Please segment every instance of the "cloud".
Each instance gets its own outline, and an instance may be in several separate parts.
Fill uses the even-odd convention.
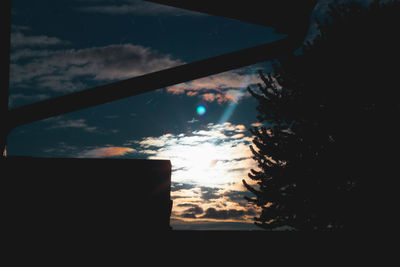
[[[22,31],[13,32],[12,44],[13,50],[10,56],[11,61],[10,68],[10,83],[12,87],[31,88],[56,92],[70,92],[77,91],[87,88],[89,84],[106,82],[125,79],[184,64],[186,63],[167,54],[162,54],[152,48],[131,44],[122,44],[80,49],[49,49],[52,45],[69,43],[58,38],[46,36],[26,36]],[[226,72],[168,87],[167,92],[174,94],[184,94],[190,97],[198,97],[207,102],[216,102],[220,103],[231,102],[236,102],[245,97],[250,96],[245,87],[259,82],[258,75],[254,74],[254,67],[249,67]]]
[[[118,129],[106,128],[107,129],[88,124],[86,120],[84,119],[67,119],[66,120],[64,116],[56,116],[58,117],[54,117],[43,120],[44,123],[51,124],[46,128],[44,129],[48,130],[52,130],[59,129],[65,130],[74,129],[78,129],[82,130],[91,134],[112,135],[118,133],[119,131]]]
[[[172,179],[178,183],[189,183],[201,185],[201,186],[224,187],[228,184],[241,187],[241,180],[246,177],[249,169],[256,167],[256,163],[252,158],[252,154],[249,148],[251,142],[251,138],[245,126],[241,124],[236,125],[229,122],[221,124],[209,124],[202,129],[188,133],[174,134],[167,134],[157,137],[147,137],[140,140],[132,140],[124,144],[133,147],[144,156],[150,159],[167,159],[171,160],[173,168]],[[151,150],[151,154],[147,152]],[[232,169],[236,169],[233,173]]]
[[[110,1],[101,1],[81,1],[83,2],[87,2],[92,4],[78,8],[81,12],[92,13],[98,13],[112,15],[125,15],[148,16],[205,16],[204,14],[197,12],[190,11],[182,9],[171,7],[159,4],[136,0]]]
[[[106,115],[105,118],[108,119],[116,119],[120,117],[117,115]]]
[[[12,32],[16,32],[25,31],[31,30],[31,27],[23,25],[18,25],[12,24],[11,27]]]
[[[62,142],[60,142],[56,144],[56,146],[44,148],[43,151],[44,153],[49,154],[53,157],[71,157],[71,155],[76,155],[77,151],[79,151],[79,149],[77,146],[66,144],[68,143]]]
[[[256,123],[252,123],[251,126],[254,127],[259,127],[263,126],[263,123],[259,122],[254,122]]]
[[[208,102],[212,102],[216,101],[220,103],[229,102],[236,102],[242,98],[249,95],[246,89],[249,85],[259,83],[259,79],[258,75],[254,74],[253,68],[245,68],[222,73],[191,81],[168,87],[167,92],[178,95],[181,94],[185,94],[190,97],[197,96]]]
[[[197,216],[198,215],[203,213],[204,212],[202,208],[198,205],[193,204],[189,204],[185,205],[186,204],[182,204],[179,206],[191,206],[191,208],[185,210],[181,216],[185,218],[196,218]]]
[[[192,118],[192,120],[186,122],[192,124],[200,121],[194,118]]]
[[[220,193],[218,193],[222,190],[220,188],[208,187],[200,187],[201,191],[201,198],[206,201],[210,201],[214,199],[217,199],[221,197]]]
[[[171,191],[178,191],[184,189],[192,189],[196,186],[195,185],[186,183],[180,183],[172,182],[171,187]]]
[[[85,119],[74,119],[64,120],[59,118],[61,117],[57,117],[48,119],[44,120],[47,122],[51,122],[52,124],[51,126],[46,129],[62,129],[73,128],[82,129],[85,131],[90,132],[94,132],[98,130],[98,128],[93,126],[90,126],[87,124]]]
[[[12,86],[16,86],[28,88],[43,89],[59,92],[68,92],[80,90],[85,88],[88,82],[98,82],[118,80],[129,78],[171,67],[182,64],[180,60],[172,58],[170,55],[161,54],[150,48],[138,45],[128,44],[86,48],[82,49],[42,50],[28,48],[17,50],[11,54],[10,75],[10,82]]]
[[[203,218],[207,218],[220,220],[235,219],[241,218],[246,215],[254,215],[256,214],[254,210],[252,209],[226,209],[218,210],[214,208],[208,208],[205,212],[205,214],[201,217]]]
[[[18,93],[16,94],[10,94],[9,99],[9,108],[13,108],[19,105],[23,105],[23,104],[35,102],[43,100],[49,98],[49,95],[45,94],[39,94],[31,95]]]
[[[244,134],[242,133],[238,133],[240,134],[236,134],[231,137],[231,138],[238,139],[244,137]]]
[[[67,44],[67,42],[61,40],[61,39],[54,37],[50,37],[45,35],[29,36],[21,32],[15,32],[11,34],[11,43],[10,43],[12,48],[19,47],[44,47],[56,45]]]
[[[80,153],[78,157],[83,158],[107,158],[111,157],[122,156],[128,153],[134,152],[135,150],[131,148],[125,147],[99,147],[101,148],[96,148],[88,150],[86,150]]]
[[[225,190],[222,194],[226,202],[233,202],[243,207],[247,207],[249,203],[248,202],[244,197],[246,196],[249,197],[254,197],[254,196],[251,192],[247,191],[231,190]],[[249,171],[248,169],[247,172]]]
[[[210,123],[195,131],[177,134],[168,133],[157,137],[146,137],[139,140],[131,140],[125,143],[135,149],[137,153],[149,159],[170,159],[172,164],[172,176],[171,197],[173,201],[173,206],[171,218],[171,223],[174,228],[174,222],[181,225],[183,220],[191,224],[196,224],[200,221],[207,221],[212,220],[224,223],[230,222],[253,223],[254,212],[258,209],[252,204],[247,202],[244,198],[248,194],[241,181],[246,177],[251,168],[257,168],[257,163],[252,158],[252,154],[249,148],[252,139],[245,125],[227,122],[216,124]]]

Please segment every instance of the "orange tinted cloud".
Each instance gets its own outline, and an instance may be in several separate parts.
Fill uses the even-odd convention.
[[[240,91],[242,90],[251,84],[259,83],[259,76],[252,74],[246,74],[240,73],[240,70],[235,70],[233,71],[225,72],[220,74],[214,75],[184,83],[172,86],[167,88],[167,92],[177,95],[180,94],[185,94],[188,96],[193,96],[197,95],[204,100],[208,102],[216,101],[219,103],[237,101],[246,94]]]
[[[203,100],[207,101],[208,102],[212,102],[216,99],[216,95],[212,93],[208,93],[204,94],[201,96]]]
[[[89,150],[87,150],[81,153],[80,157],[87,158],[105,158],[118,156],[122,156],[130,152],[136,151],[134,149],[126,147],[100,147],[102,148],[97,148]]]
[[[252,123],[251,126],[255,127],[259,127],[263,126],[263,123],[257,122],[256,123]]]
[[[216,93],[218,94],[210,93],[206,93],[199,96],[204,100],[208,102],[212,102],[216,100],[218,103],[231,102],[235,102],[238,100],[235,96],[231,95],[228,93]],[[188,96],[192,96],[190,95],[187,93]]]
[[[187,94],[189,96],[194,96],[198,94],[198,92],[194,91],[188,91]]]

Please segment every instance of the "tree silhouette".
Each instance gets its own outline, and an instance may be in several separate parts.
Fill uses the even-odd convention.
[[[399,24],[400,5],[398,1],[386,2],[375,1],[367,7],[355,2],[344,4],[335,3],[329,6],[329,17],[322,22],[317,21],[320,32],[313,40],[305,44],[300,55],[291,55],[273,63],[274,72],[266,75],[259,71],[263,85],[259,84],[258,90],[249,88],[250,94],[258,100],[258,120],[266,123],[266,127],[256,127],[250,130],[254,136],[251,150],[260,170],[250,170],[249,177],[257,183],[253,187],[243,180],[244,186],[256,196],[247,200],[263,208],[255,223],[262,228],[271,229],[286,225],[299,230],[366,229],[377,226],[386,212],[393,205],[392,194],[386,193],[394,159],[388,153],[396,148],[398,143],[396,124],[399,113],[399,100],[395,96],[398,85],[396,77],[399,57],[399,43],[396,32]]]

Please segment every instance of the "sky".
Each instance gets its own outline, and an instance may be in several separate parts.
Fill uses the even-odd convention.
[[[256,70],[271,71],[270,63],[267,62],[164,88],[148,93],[18,127],[8,137],[7,154],[42,157],[170,159],[172,164],[172,181],[171,196],[173,200],[171,223],[172,229],[215,230],[260,230],[252,223],[259,209],[251,205],[243,198],[250,195],[241,183],[251,168],[257,168],[249,148],[252,138],[249,129],[260,124],[257,120],[256,102],[245,89],[260,82]],[[112,0],[14,0],[12,11],[9,105],[10,109],[43,100],[203,59],[277,40],[286,36],[274,33],[274,29],[227,19],[135,0],[116,1]],[[326,1],[321,1],[312,16],[319,16],[326,11]],[[310,29],[308,38],[316,34],[315,24]]]

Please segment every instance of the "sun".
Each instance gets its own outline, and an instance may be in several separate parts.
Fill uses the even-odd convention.
[[[216,157],[218,157],[217,152],[218,148],[215,145],[207,143],[209,144],[204,144],[192,146],[177,147],[174,152],[176,160],[173,162],[178,165],[184,165],[191,169],[196,170],[206,170],[212,167],[212,162],[216,160]]]
[[[180,172],[178,171],[174,173],[176,180],[181,178],[199,185],[215,185],[229,183],[231,180],[227,172],[226,163],[230,156],[229,151],[213,143],[204,143],[197,145],[180,147],[176,147],[173,152],[174,155],[171,159],[172,165],[179,169],[180,166],[184,167],[185,171]]]

